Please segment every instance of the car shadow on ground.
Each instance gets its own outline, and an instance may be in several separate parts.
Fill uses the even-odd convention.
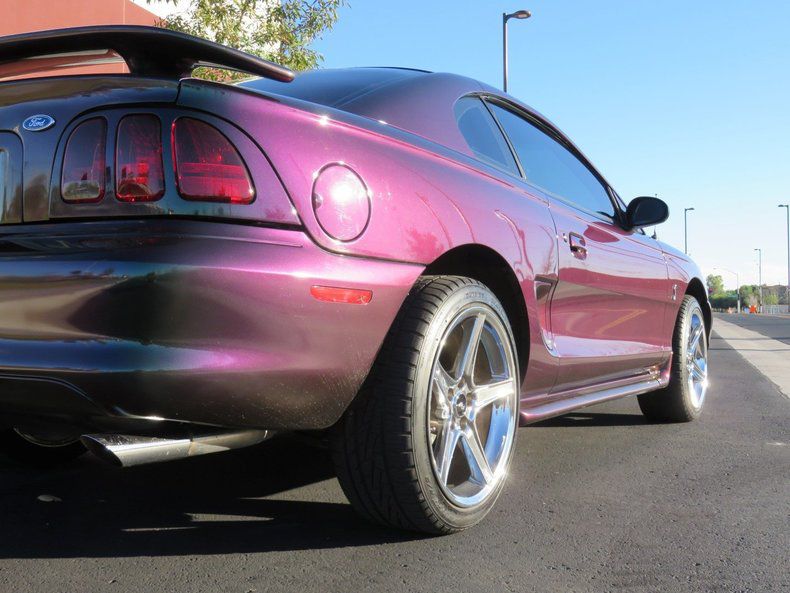
[[[600,413],[586,412],[583,411],[571,413],[532,424],[530,426],[541,427],[601,427],[647,425],[651,423],[641,414]]]
[[[15,465],[9,460],[0,456],[0,558],[55,558],[188,555],[278,551],[356,546],[410,540],[421,536],[372,526],[358,518],[343,498],[341,503],[336,485],[308,487],[334,478],[334,470],[327,449],[294,437],[279,437],[255,447],[223,454],[142,467],[122,469],[105,465],[88,455],[58,470],[33,470]]]

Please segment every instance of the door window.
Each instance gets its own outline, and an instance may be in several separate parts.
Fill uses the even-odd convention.
[[[489,103],[491,108],[508,137],[522,166],[526,179],[531,183],[587,211],[613,218],[615,214],[614,206],[604,186],[585,164],[563,145],[523,117],[494,103]]]

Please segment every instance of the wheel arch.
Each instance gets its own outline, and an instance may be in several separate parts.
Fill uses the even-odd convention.
[[[504,308],[514,334],[519,365],[520,379],[524,379],[527,367],[529,354],[529,318],[517,277],[513,269],[503,257],[492,248],[479,244],[466,244],[454,248],[444,253],[428,265],[423,272],[424,275],[454,275],[470,277],[484,284],[493,292]]]
[[[698,301],[703,311],[706,328],[706,332],[709,338],[712,327],[712,311],[703,282],[699,278],[694,277],[689,282],[686,289],[685,294],[692,296]]]

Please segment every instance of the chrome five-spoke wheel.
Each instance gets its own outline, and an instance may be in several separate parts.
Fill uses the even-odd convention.
[[[697,409],[702,407],[708,386],[707,343],[705,335],[705,326],[701,311],[698,307],[692,311],[690,318],[687,345],[686,363],[688,386],[692,405]]]
[[[701,414],[709,384],[708,347],[708,329],[705,312],[697,299],[691,295],[685,295],[679,307],[673,335],[673,349],[668,384],[662,389],[638,395],[638,399],[641,410],[648,419],[659,422],[687,422],[695,419]]]
[[[516,442],[520,379],[517,344],[505,309],[489,287],[474,279],[460,276],[422,276],[414,286],[396,318],[364,388],[333,432],[333,452],[340,484],[357,511],[372,521],[411,530],[437,534],[455,533],[478,523],[490,512],[503,489]]]
[[[463,309],[449,325],[442,339],[433,368],[429,401],[428,426],[431,460],[438,483],[449,500],[458,506],[469,507],[484,501],[495,489],[505,474],[516,430],[518,409],[518,383],[514,358],[507,331],[497,314],[484,304]]]

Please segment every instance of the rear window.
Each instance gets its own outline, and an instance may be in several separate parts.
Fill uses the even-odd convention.
[[[291,82],[286,83],[264,78],[260,78],[241,82],[239,86],[255,90],[274,93],[331,107],[339,108],[344,104],[371,92],[404,79],[425,74],[420,71],[392,68],[351,68],[340,70],[318,70],[301,73]]]
[[[476,97],[464,97],[457,101],[454,108],[456,120],[460,131],[469,147],[478,159],[514,175],[520,175],[517,166],[504,137],[491,114],[482,101]]]

